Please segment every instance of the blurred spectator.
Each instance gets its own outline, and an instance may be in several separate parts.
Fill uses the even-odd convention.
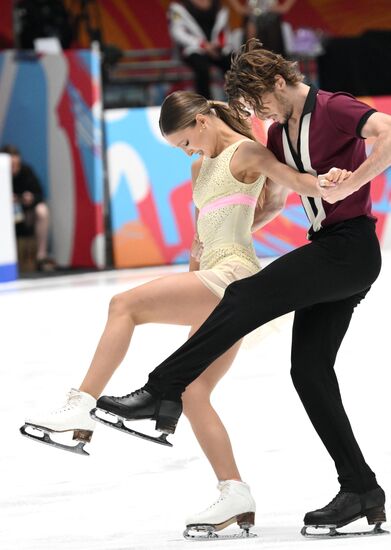
[[[211,98],[210,83],[210,65],[216,65],[224,72],[230,68],[230,57],[232,50],[228,21],[229,17],[227,8],[221,6],[219,0],[183,0],[179,2],[172,2],[168,10],[170,34],[174,42],[179,48],[182,59],[194,70],[195,86],[197,92],[207,98]]]
[[[262,43],[264,48],[286,57],[286,54],[282,31],[282,15],[286,14],[293,6],[296,0],[248,0],[248,5],[251,11],[247,25],[247,39],[252,38],[258,38]]]
[[[231,40],[233,44],[233,47],[236,51],[246,41],[247,31],[247,26],[251,9],[247,0],[223,0],[225,5],[227,5],[230,10],[230,22],[233,27],[231,30]]]
[[[242,16],[246,16],[250,14],[251,8],[250,9],[249,4],[248,0],[225,0],[225,3],[231,8],[238,14]]]
[[[14,208],[14,217],[17,237],[24,236],[35,235],[37,243],[36,264],[37,269],[41,271],[53,271],[55,268],[55,262],[48,255],[49,211],[47,206],[44,202],[41,186],[36,176],[31,167],[22,162],[20,153],[16,147],[9,145],[2,147],[1,152],[11,155],[12,177]]]

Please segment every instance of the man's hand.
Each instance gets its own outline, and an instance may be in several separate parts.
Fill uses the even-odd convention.
[[[355,191],[349,184],[349,178],[353,172],[343,169],[333,168],[326,174],[318,175],[318,185],[323,199],[330,203],[334,203],[345,198]]]
[[[191,256],[198,262],[200,261],[203,251],[203,245],[200,241],[198,237],[198,234],[195,234],[193,242],[191,248]]]

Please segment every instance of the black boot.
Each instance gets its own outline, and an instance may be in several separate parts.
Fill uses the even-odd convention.
[[[140,420],[147,419],[156,420],[156,430],[168,434],[174,433],[179,418],[182,412],[182,402],[162,399],[153,395],[144,389],[140,389],[122,397],[108,396],[103,396],[98,399],[97,404],[97,409],[112,413],[126,420]]]
[[[330,526],[338,528],[346,525],[362,517],[366,517],[369,525],[379,524],[386,521],[385,508],[385,493],[381,487],[360,494],[351,492],[340,491],[332,501],[323,508],[313,511],[307,513],[304,518],[304,522],[305,526],[313,526],[317,527],[324,526]]]

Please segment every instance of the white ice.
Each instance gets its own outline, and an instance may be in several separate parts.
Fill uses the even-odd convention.
[[[47,550],[248,549],[390,549],[391,536],[337,540],[305,540],[300,534],[304,512],[327,504],[338,490],[334,466],[310,424],[290,381],[289,368],[291,315],[248,339],[232,368],[215,391],[214,402],[230,433],[243,479],[249,482],[258,505],[255,531],[260,537],[245,541],[191,542],[181,538],[186,514],[205,508],[217,497],[216,480],[191,431],[186,419],[182,418],[170,449],[139,440],[98,425],[90,446],[91,457],[76,456],[23,438],[18,431],[26,416],[38,409],[60,405],[68,389],[78,385],[89,362],[106,318],[108,301],[113,294],[170,271],[184,267],[124,271],[9,283],[0,286],[0,409],[1,427],[0,482],[0,550]],[[391,254],[385,253],[382,273],[364,302],[358,307],[338,357],[337,369],[346,408],[367,461],[376,472],[379,481],[391,498],[390,362]],[[106,389],[108,394],[122,395],[143,385],[148,372],[182,343],[187,334],[187,327],[149,325],[137,329],[130,352]],[[368,527],[364,519],[355,526]]]

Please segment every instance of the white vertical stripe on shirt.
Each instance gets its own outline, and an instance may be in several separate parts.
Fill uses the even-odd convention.
[[[286,164],[297,170],[299,168],[296,164],[293,157],[290,149],[286,132],[285,127],[282,132],[283,144],[283,148],[285,159]],[[303,195],[301,195],[302,204],[309,220],[312,224],[315,219],[315,215],[311,205],[307,197]]]
[[[300,136],[300,147],[301,159],[303,164],[304,170],[308,173],[313,175],[317,178],[317,172],[313,168],[311,164],[311,160],[309,150],[309,136],[311,113],[309,113],[304,116],[302,120],[302,124]],[[326,214],[323,205],[321,197],[315,197],[314,201],[318,211],[316,215],[312,221],[312,224],[314,231],[318,231],[322,226],[322,221],[326,218]]]

